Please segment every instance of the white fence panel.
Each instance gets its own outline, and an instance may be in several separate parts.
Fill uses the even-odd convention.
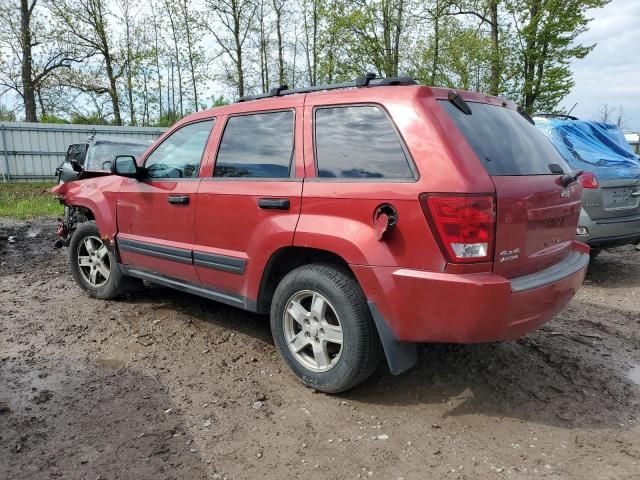
[[[160,136],[167,129],[152,127],[106,126],[51,124],[20,122],[0,122],[0,168],[1,178],[6,181],[43,180],[50,180],[54,178],[56,167],[63,162],[68,145],[85,141],[92,135],[126,137],[147,140],[152,140]]]

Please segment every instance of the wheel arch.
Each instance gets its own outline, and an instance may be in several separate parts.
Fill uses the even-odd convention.
[[[294,269],[304,265],[315,263],[321,263],[331,265],[350,275],[357,280],[355,275],[344,258],[333,252],[316,248],[293,246],[287,246],[279,249],[274,252],[268,260],[263,271],[258,291],[257,303],[256,305],[258,313],[268,314],[275,289],[282,278],[288,273]]]
[[[290,246],[281,248],[272,254],[265,266],[260,284],[256,306],[256,312],[264,314],[269,314],[274,292],[281,279],[292,270],[301,266],[313,263],[321,263],[333,266],[353,277],[362,290],[361,281],[344,258],[336,253],[331,251],[307,247]],[[389,326],[387,320],[381,315],[374,302],[367,299],[369,308],[380,340],[382,344],[388,365],[392,374],[397,375],[411,368],[417,362],[417,349],[415,344],[399,341]],[[366,299],[366,292],[363,291]]]

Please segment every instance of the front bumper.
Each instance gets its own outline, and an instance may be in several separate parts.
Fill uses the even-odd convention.
[[[587,269],[589,256],[577,247],[563,263],[529,276],[510,280],[493,273],[455,274],[383,267],[356,266],[352,267],[370,302],[374,304],[398,341],[415,342],[476,343],[516,339],[546,323],[567,305],[580,287]]]
[[[625,217],[617,217],[606,219],[592,220],[586,212],[582,209],[578,225],[588,229],[588,235],[577,235],[576,240],[587,244],[595,249],[605,248],[637,243],[640,242],[640,215],[629,216]]]

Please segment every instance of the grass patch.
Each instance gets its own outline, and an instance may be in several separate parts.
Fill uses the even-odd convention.
[[[62,216],[64,212],[63,207],[54,195],[47,191],[56,184],[42,182],[35,183],[27,182],[16,182],[14,183],[0,183],[0,217],[8,217],[18,219],[25,219],[44,216]]]

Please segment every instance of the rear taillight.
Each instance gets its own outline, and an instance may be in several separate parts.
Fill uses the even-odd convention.
[[[420,200],[426,216],[431,225],[436,231],[439,242],[450,262],[466,263],[488,261],[492,260],[495,231],[495,200],[493,195],[457,195],[421,194]]]
[[[587,189],[598,189],[599,185],[597,178],[593,173],[589,172],[584,172],[580,175],[579,180],[582,188]]]

